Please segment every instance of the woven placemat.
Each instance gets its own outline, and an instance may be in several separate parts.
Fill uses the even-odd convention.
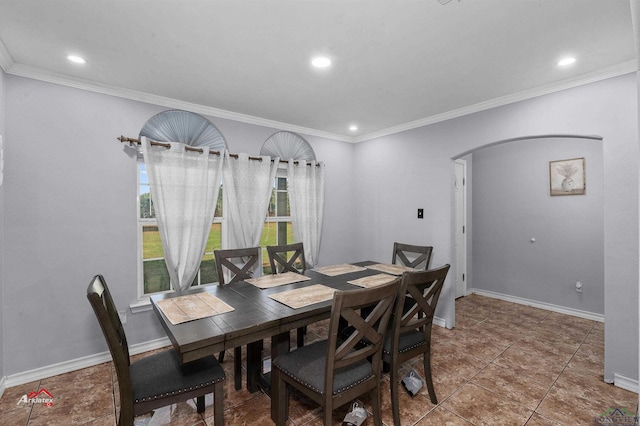
[[[233,311],[234,308],[211,294],[205,292],[194,294],[181,296],[158,301],[157,305],[173,325]]]
[[[403,275],[401,274],[408,271],[411,272],[415,272],[416,269],[408,267],[401,265],[390,264],[378,263],[380,264],[368,265],[365,268],[377,270],[388,274],[397,275]]]
[[[366,270],[366,268],[354,265],[348,264],[340,264],[336,265],[332,265],[314,269],[315,271],[328,276],[335,276],[349,273],[362,271]]]
[[[364,277],[355,280],[347,281],[347,283],[366,288],[374,287],[385,284],[397,279],[397,276],[393,275],[383,274],[378,274],[370,276]]]
[[[293,283],[306,281],[312,278],[297,273],[291,272],[287,272],[285,273],[277,274],[248,279],[245,279],[245,281],[262,289],[270,288]]]
[[[335,289],[320,284],[316,284],[308,287],[281,292],[268,296],[271,298],[294,309],[296,309],[332,299]]]

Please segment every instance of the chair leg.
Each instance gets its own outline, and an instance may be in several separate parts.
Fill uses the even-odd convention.
[[[371,391],[370,396],[371,400],[373,417],[373,421],[375,426],[381,426],[382,424],[381,403],[381,399],[380,384],[376,388]]]
[[[221,382],[216,383],[214,390],[214,402],[213,400],[214,408],[214,426],[224,426],[224,381],[219,381]]]
[[[323,408],[323,425],[326,426],[333,426],[333,421],[332,417],[333,411],[331,405],[332,404],[326,404]]]
[[[271,375],[272,373],[271,406],[272,419],[277,426],[285,426],[288,415],[289,402],[287,385],[282,378],[279,369],[272,367]]]
[[[393,417],[394,425],[400,425],[399,404],[398,380],[397,373],[398,366],[397,365],[397,361],[392,360],[391,364],[390,373],[391,402]]]
[[[423,357],[424,371],[425,375],[425,379],[431,402],[437,405],[438,403],[433,383],[432,376],[430,360],[430,351],[424,353]]]
[[[205,399],[204,395],[203,395],[196,397],[196,402],[197,412],[199,413],[203,413],[205,410]]]
[[[234,348],[234,384],[235,390],[242,390],[242,375],[241,366],[242,368],[241,347],[239,346]]]

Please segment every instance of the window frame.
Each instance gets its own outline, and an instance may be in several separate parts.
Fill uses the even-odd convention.
[[[287,167],[286,165],[279,165],[273,185],[273,190],[277,192],[279,191],[277,185],[279,178],[284,178],[286,182],[286,190],[284,191],[287,195],[287,203],[289,211],[289,215],[285,216],[270,216],[268,211],[264,220],[265,225],[269,223],[285,223],[287,224],[292,223],[290,212],[290,201],[288,193],[289,189]],[[263,274],[266,272],[264,268],[269,268],[270,272],[270,266],[266,249],[266,245],[261,247],[261,251],[263,260]],[[293,241],[278,242],[275,244],[280,245],[295,242]],[[276,214],[277,212],[277,194],[276,196]],[[261,240],[264,233],[264,226],[261,235]],[[278,231],[276,229],[276,236],[278,235]]]
[[[137,239],[137,297],[139,302],[148,302],[151,295],[165,294],[176,292],[171,288],[163,291],[150,293],[145,293],[144,288],[144,251],[143,228],[146,226],[157,226],[157,218],[142,218],[141,215],[140,203],[142,194],[140,190],[141,186],[141,167],[145,164],[143,156],[138,154],[136,162],[136,183],[137,181],[136,191]],[[220,224],[221,230],[221,246],[225,247],[227,243],[227,228],[224,216],[224,206],[226,203],[226,191],[222,192],[222,216],[214,216],[212,224]],[[201,273],[199,268],[196,277],[198,286],[217,285],[217,282],[205,283],[201,283]],[[205,251],[203,256],[209,253]]]
[[[136,185],[137,245],[137,291],[138,301],[143,303],[148,302],[151,295],[171,293],[175,292],[174,288],[158,292],[148,293],[144,293],[144,251],[143,228],[146,226],[157,226],[157,218],[142,218],[140,206],[141,196],[141,167],[145,165],[144,159],[140,153],[136,160]],[[286,190],[289,215],[285,216],[270,216],[267,211],[264,221],[265,225],[269,223],[292,223],[290,212],[290,201],[288,193],[289,189],[287,167],[286,165],[279,165],[273,185],[273,189],[277,192],[278,179],[283,178],[287,181]],[[228,247],[228,229],[224,206],[227,205],[227,191],[224,191],[224,186],[221,181],[222,199],[222,216],[214,216],[212,224],[220,224],[221,230],[221,248]],[[266,246],[263,246],[261,251],[263,260],[263,273],[265,266],[264,260],[267,261],[266,267],[270,267],[268,263],[268,257],[266,254]],[[196,277],[199,286],[215,285],[218,283],[204,283],[200,282],[201,279],[200,268]],[[291,242],[285,241],[277,244],[286,244]]]

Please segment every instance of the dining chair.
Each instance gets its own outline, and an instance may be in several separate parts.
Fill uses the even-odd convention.
[[[259,260],[261,247],[248,248],[234,249],[214,250],[214,254],[219,281],[219,285],[229,284],[249,278],[253,278],[253,272],[256,267]],[[225,279],[228,275],[229,279]]]
[[[214,254],[219,282],[220,286],[227,285],[253,277],[253,272],[259,260],[260,256],[261,247],[254,247],[252,248],[214,250]],[[236,390],[242,389],[242,354],[241,347],[239,346],[234,348],[234,386]],[[225,351],[219,353],[218,361],[223,363]],[[261,346],[261,342],[253,343]],[[229,279],[225,280],[228,275]]]
[[[196,398],[198,413],[205,412],[205,394],[213,393],[214,401],[214,425],[220,426],[224,425],[223,406],[225,373],[215,357],[210,356],[187,363],[182,363],[174,349],[162,351],[131,362],[126,336],[115,305],[103,276],[97,274],[88,286],[87,297],[94,311],[108,345],[116,371],[120,396],[120,411],[118,421],[118,426],[133,426],[134,417],[168,405]]]
[[[332,307],[327,339],[316,342],[277,357],[272,362],[272,420],[279,426],[285,425],[288,417],[288,387],[293,387],[323,407],[324,426],[332,425],[332,413],[334,409],[348,403],[366,393],[370,393],[374,423],[378,426],[382,424],[380,406],[381,350],[400,279],[398,278],[390,283],[378,287],[334,292]],[[343,340],[338,337],[338,327],[341,318],[353,327],[352,333]],[[362,307],[373,307],[370,314],[363,319],[359,312]],[[358,343],[366,339],[370,344],[362,346]]]
[[[400,425],[398,385],[398,369],[400,365],[410,359],[422,355],[423,359],[424,376],[431,402],[437,405],[437,399],[433,383],[431,369],[431,335],[432,325],[437,303],[450,266],[447,264],[441,267],[425,271],[405,272],[402,276],[402,281],[400,285],[389,332],[385,337],[382,353],[382,360],[390,365],[390,381],[393,418],[395,425]]]
[[[303,243],[294,243],[285,245],[269,246],[266,247],[269,259],[272,274],[274,274],[288,271],[303,274],[306,269],[306,264]]]
[[[431,246],[420,246],[394,242],[392,260],[392,264],[398,264],[399,261],[402,265],[416,269],[428,270],[429,268],[433,247]]]
[[[303,243],[294,243],[285,245],[269,246],[266,247],[272,274],[276,274],[284,272],[292,272],[302,274],[306,271],[306,264]],[[297,329],[297,347],[302,347],[304,344],[304,337],[306,333],[306,327],[301,327]]]

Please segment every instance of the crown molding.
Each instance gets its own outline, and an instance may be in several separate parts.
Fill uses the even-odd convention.
[[[391,127],[375,132],[355,137],[353,142],[358,143],[393,134],[456,118],[494,108],[553,93],[583,85],[638,71],[638,61],[632,60],[595,72],[581,75],[574,78],[564,80],[560,82],[512,94],[455,110],[450,111],[403,124]]]
[[[229,111],[152,94],[72,77],[21,64],[13,63],[4,70],[9,74],[24,77],[107,95],[148,103],[161,106],[189,111],[201,114],[280,130],[284,130],[346,142],[353,142],[353,137],[337,134],[277,121]],[[3,54],[0,48],[0,61]]]
[[[244,123],[283,130],[350,143],[359,143],[452,119],[521,101],[553,93],[587,84],[638,71],[638,62],[633,60],[591,73],[585,74],[553,84],[505,96],[399,125],[386,128],[379,131],[355,137],[327,132],[319,130],[234,112],[179,100],[76,78],[21,64],[14,63],[6,49],[0,40],[0,66],[9,74],[25,77],[94,92],[171,108],[180,109],[197,113]]]

